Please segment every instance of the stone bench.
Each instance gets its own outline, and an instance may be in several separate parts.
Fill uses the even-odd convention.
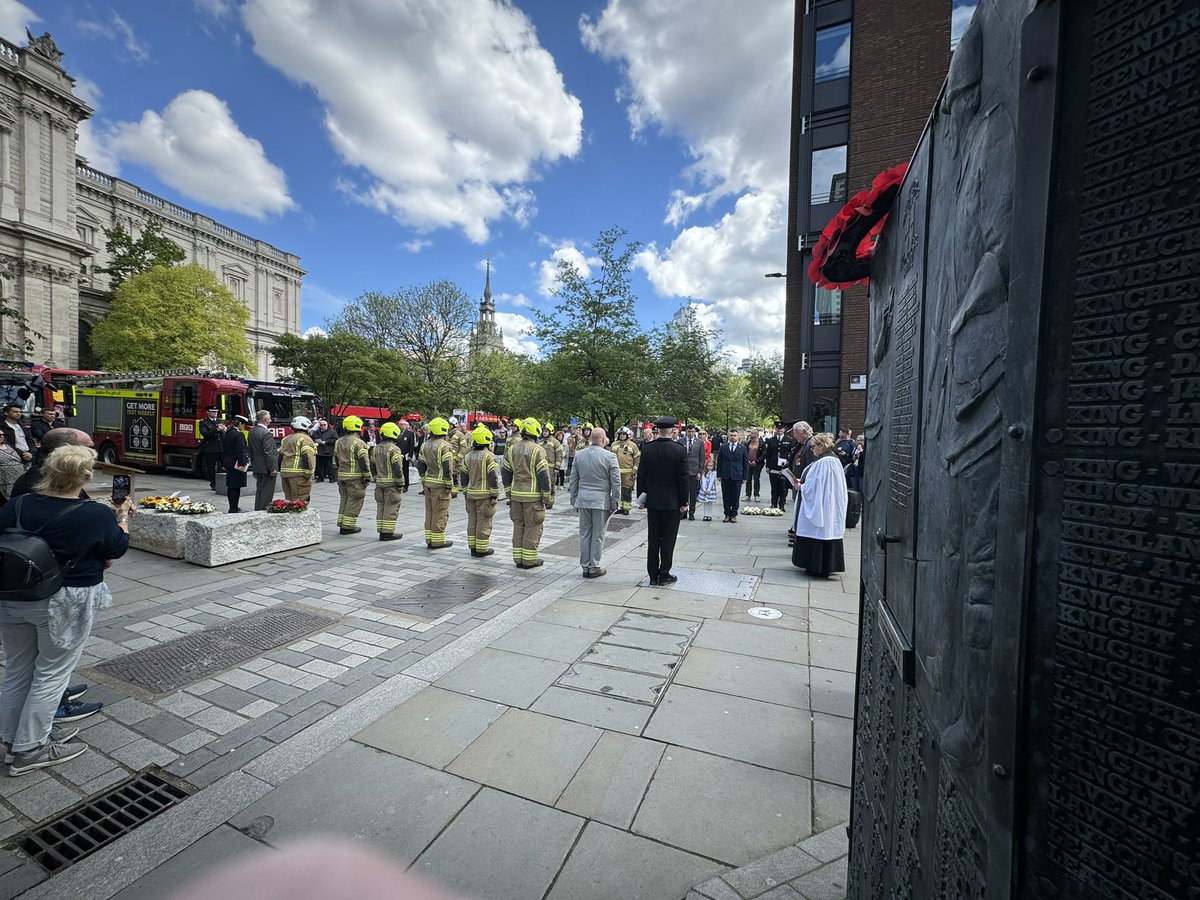
[[[321,543],[322,527],[319,512],[310,508],[302,513],[284,513],[250,512],[239,514],[214,514],[186,517],[183,558],[193,564],[211,567]]]
[[[137,511],[127,520],[131,547],[175,559],[184,559],[184,549],[186,525],[191,517],[142,509]]]

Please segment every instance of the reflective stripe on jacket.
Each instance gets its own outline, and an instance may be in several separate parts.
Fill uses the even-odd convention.
[[[284,475],[313,475],[315,470],[317,451],[317,446],[314,440],[303,432],[294,432],[283,439],[280,446],[280,454],[281,462],[279,472]]]
[[[493,453],[484,447],[470,451],[465,458],[465,464],[468,474],[468,484],[465,492],[467,497],[474,499],[498,498],[500,494],[500,467]]]
[[[507,449],[502,474],[503,482],[509,498],[516,501],[531,502],[541,499],[545,504],[550,502],[550,483],[549,468],[544,449],[533,440],[522,438]]]
[[[630,440],[618,441],[612,445],[611,450],[617,457],[620,470],[623,475],[636,472],[640,460],[641,450]]]
[[[418,461],[418,466],[424,486],[444,486],[451,487],[457,471],[453,451],[447,440],[440,436],[431,436],[421,446]]]
[[[368,446],[354,433],[344,435],[337,440],[334,447],[334,455],[336,460],[338,479],[357,478],[369,479],[370,473],[370,459]]]
[[[382,439],[372,451],[373,456],[372,460],[375,473],[375,481],[377,485],[384,487],[403,485],[404,481],[403,473],[404,455],[402,451],[395,441],[391,439]]]

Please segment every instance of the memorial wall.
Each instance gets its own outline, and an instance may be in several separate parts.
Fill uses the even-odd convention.
[[[849,894],[854,897],[1200,898],[1200,0],[1007,2],[983,2],[954,54],[950,71],[876,251],[870,287],[872,356],[867,411],[868,472]]]

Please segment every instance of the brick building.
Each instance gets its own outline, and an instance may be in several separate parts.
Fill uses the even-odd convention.
[[[944,79],[950,56],[951,0],[796,0],[783,382],[783,416],[785,420],[808,419],[819,431],[847,427],[861,431],[865,414],[868,322],[867,288],[837,291],[815,288],[805,273],[822,229],[856,191],[868,186],[877,172],[910,158]]]

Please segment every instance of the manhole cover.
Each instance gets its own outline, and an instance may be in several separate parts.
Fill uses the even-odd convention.
[[[721,596],[743,600],[749,600],[760,579],[758,576],[741,575],[733,573],[675,567],[671,571],[678,578],[677,582],[667,586],[658,587],[659,590],[673,590]],[[640,582],[642,586],[648,586],[648,580]]]
[[[601,695],[650,706],[657,705],[673,677],[700,624],[696,621],[649,613],[628,611],[555,682],[557,686],[586,693]]]
[[[608,521],[607,528],[608,532],[618,532],[636,526],[639,520],[614,516]]]
[[[541,549],[542,554],[548,554],[578,558],[580,553],[580,544],[578,534],[561,540]],[[604,544],[606,550],[616,543],[616,538],[606,537]]]
[[[225,671],[264,653],[336,623],[337,619],[317,612],[286,606],[280,606],[249,614],[213,627],[99,664],[95,668],[107,675],[154,693],[171,692],[217,673]]]
[[[782,618],[783,613],[776,609],[765,607],[752,607],[747,610],[747,614],[753,617],[761,619],[770,620]]]
[[[374,604],[406,615],[430,620],[437,619],[451,609],[478,599],[494,589],[503,580],[492,576],[466,571],[449,574],[414,586],[392,599],[375,599]]]
[[[28,835],[20,844],[21,849],[48,872],[54,873],[71,865],[119,838],[188,796],[188,792],[153,774],[147,773],[136,776],[83,805],[55,819]]]

